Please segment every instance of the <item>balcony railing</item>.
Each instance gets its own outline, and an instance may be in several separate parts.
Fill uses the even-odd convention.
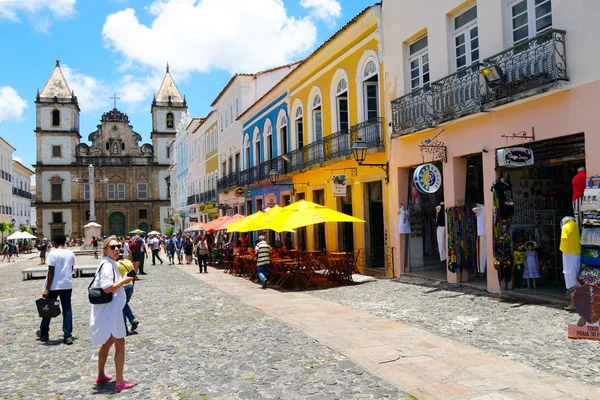
[[[362,138],[369,148],[383,148],[382,118],[374,118],[347,129],[333,133],[298,149],[259,164],[237,173],[231,174],[219,180],[217,186],[220,192],[238,186],[247,186],[269,180],[269,173],[273,168],[282,176],[291,173],[314,167],[326,162],[342,159],[351,155],[351,146],[358,138]]]
[[[565,32],[560,30],[550,30],[531,39],[473,65],[416,90],[392,101],[392,111],[393,137],[399,136],[415,132],[513,101],[538,94],[548,90],[558,81],[568,81],[566,55]],[[502,82],[491,88],[481,74],[481,69],[492,66],[499,67],[502,73]]]
[[[190,205],[197,204],[198,202],[198,195],[190,195],[192,196],[188,196],[186,205],[187,203],[188,207]]]
[[[13,187],[12,190],[12,194],[17,196],[29,199],[33,198],[31,193],[19,188]]]

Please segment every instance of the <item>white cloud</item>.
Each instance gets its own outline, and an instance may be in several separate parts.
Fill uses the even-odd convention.
[[[108,109],[111,101],[109,98],[112,94],[109,86],[93,77],[79,72],[70,68],[67,64],[62,64],[61,69],[70,88],[76,94],[81,110],[85,113]]]
[[[341,16],[341,6],[338,0],[301,0],[301,6],[311,11],[314,16],[323,20],[327,21],[331,21]]]
[[[4,121],[11,120],[18,121],[22,119],[24,110],[28,108],[27,102],[19,96],[16,90],[9,86],[0,87],[0,123]]]
[[[142,24],[133,9],[129,8],[107,16],[102,32],[107,46],[123,56],[125,64],[135,65],[162,70],[167,60],[179,73],[196,72],[209,72],[213,70],[226,70],[230,72],[251,72],[283,64],[300,58],[313,48],[316,40],[316,27],[311,16],[297,18],[287,15],[282,0],[160,0],[152,3],[146,10],[154,18],[150,26]]]
[[[34,28],[39,31],[46,32],[50,26],[51,20],[49,14],[56,19],[64,19],[72,17],[76,12],[75,8],[76,0],[0,0],[0,19],[7,19],[16,22],[20,22],[19,14],[26,14]]]

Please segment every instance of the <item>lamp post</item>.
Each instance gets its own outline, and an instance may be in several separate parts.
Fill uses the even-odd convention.
[[[377,167],[383,169],[385,173],[385,179],[386,183],[389,182],[389,161],[384,164],[370,164],[364,163],[367,153],[368,147],[366,143],[361,139],[363,138],[358,138],[356,142],[352,145],[351,149],[353,157],[358,164],[358,165],[362,166]]]

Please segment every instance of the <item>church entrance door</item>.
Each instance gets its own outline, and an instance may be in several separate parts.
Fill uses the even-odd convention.
[[[120,212],[113,212],[109,217],[109,235],[115,235],[119,237],[125,236],[126,232],[126,219],[124,214]]]

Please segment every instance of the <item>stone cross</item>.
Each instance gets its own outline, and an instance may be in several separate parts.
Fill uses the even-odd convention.
[[[113,97],[111,97],[109,98],[114,100],[114,109],[118,108],[116,106],[116,100],[121,99],[115,95],[117,94],[115,93],[113,93]]]
[[[90,213],[89,222],[96,222],[95,209],[95,183],[107,183],[109,180],[106,178],[96,179],[94,175],[94,166],[90,164],[88,167],[88,179],[81,178],[77,178],[73,179],[73,182],[78,183],[89,184]]]

